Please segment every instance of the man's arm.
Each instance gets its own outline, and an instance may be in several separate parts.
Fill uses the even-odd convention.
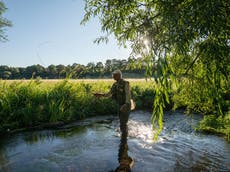
[[[104,97],[109,97],[111,94],[110,90],[108,93],[93,93],[95,97],[96,96],[97,98]]]
[[[125,93],[126,95],[125,104],[130,105],[131,105],[131,95],[129,82],[128,81],[125,85]]]
[[[93,93],[95,97],[96,96],[97,98],[104,97],[108,97],[112,95],[112,92],[113,86],[112,86],[109,92],[105,93]]]

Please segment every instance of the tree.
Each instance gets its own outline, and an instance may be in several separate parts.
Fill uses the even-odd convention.
[[[45,78],[44,77],[46,76],[46,72],[44,67],[38,64],[36,65],[34,65],[26,67],[25,73],[24,74],[25,78],[30,79],[28,78],[34,77],[39,77],[37,76]]]
[[[4,28],[6,27],[10,27],[12,25],[11,22],[4,18],[2,17],[4,16],[2,16],[5,11],[6,11],[6,8],[3,2],[0,1],[0,41],[2,41],[6,40],[6,36],[4,34]]]
[[[1,78],[5,79],[9,79],[11,77],[12,73],[9,71],[4,71],[3,73],[3,77]]]
[[[68,65],[65,67],[65,77],[68,78],[72,78],[73,72],[74,72],[71,67],[72,66]]]
[[[128,62],[127,69],[130,71],[132,71],[133,67],[134,69],[135,63],[135,58],[131,57],[128,58]]]
[[[104,70],[104,66],[102,62],[97,62],[95,68],[97,73],[99,73],[101,75],[102,74]]]
[[[106,59],[105,66],[105,72],[109,72],[108,73],[112,72],[112,61],[108,59],[107,61]]]
[[[16,67],[12,67],[10,68],[11,70],[12,75],[11,78],[14,79],[21,77],[20,76],[20,72],[18,68]]]
[[[17,68],[19,69],[20,76],[21,77],[16,79],[19,79],[26,78],[25,75],[26,69],[22,67]]]
[[[84,76],[87,71],[86,72],[86,67],[83,65],[78,64],[74,64],[73,66],[72,64],[72,68],[74,72],[73,77],[74,78],[80,78],[84,77]]]
[[[126,70],[127,64],[128,63],[126,59],[122,59],[124,60],[121,60],[121,70]]]
[[[90,73],[94,73],[95,71],[95,63],[93,62],[89,62],[86,67],[87,67],[88,72]]]
[[[52,78],[53,79],[57,77],[57,70],[55,65],[50,65],[49,64],[48,69],[49,78]]]
[[[4,79],[8,79],[10,77],[11,73],[9,73],[9,69],[10,70],[8,66],[3,65],[1,66],[0,67],[0,78]]]
[[[121,69],[122,64],[120,60],[118,59],[112,59],[111,63],[112,65],[112,70],[119,69]]]
[[[65,66],[61,64],[60,64],[56,66],[56,68],[58,75],[59,80],[60,78],[64,78],[66,73],[65,68]]]
[[[82,23],[86,22],[92,17],[99,16],[105,36],[97,39],[97,42],[103,41],[109,35],[113,33],[119,44],[124,45],[127,41],[131,42],[132,54],[141,55],[146,63],[146,74],[151,77],[155,76],[156,90],[152,120],[154,123],[157,119],[161,130],[162,126],[163,109],[169,102],[169,95],[172,90],[172,82],[179,84],[177,91],[180,95],[187,99],[187,105],[195,110],[209,112],[202,107],[207,99],[211,102],[208,106],[218,116],[223,115],[223,108],[225,100],[223,95],[230,92],[229,84],[230,68],[230,50],[230,8],[228,0],[205,0],[207,1],[192,0],[188,1],[184,0],[158,0],[154,1],[144,0],[121,0],[117,1],[111,0],[86,0],[85,10],[86,12]],[[197,110],[194,104],[193,101],[199,101],[195,104],[200,106]],[[157,70],[151,70],[156,66]],[[195,91],[196,96],[193,95]]]

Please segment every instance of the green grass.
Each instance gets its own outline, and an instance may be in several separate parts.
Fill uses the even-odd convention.
[[[0,134],[10,130],[25,128],[29,128],[45,124],[53,124],[58,122],[67,123],[92,116],[115,114],[117,113],[117,108],[115,102],[110,98],[103,98],[99,99],[94,97],[92,93],[95,92],[108,92],[114,81],[112,80],[100,80],[28,80],[6,81],[0,80]],[[155,93],[154,87],[156,86],[153,81],[137,80],[131,79],[130,83],[132,90],[132,95],[135,101],[137,110],[153,110],[153,104]],[[215,115],[205,115],[198,128],[197,129],[201,131],[224,135],[230,142],[230,114],[228,110],[227,115],[218,117]],[[189,100],[185,99],[186,94],[178,94],[172,93],[169,98],[176,103],[177,108],[191,107],[193,106],[188,105]],[[196,103],[193,107],[201,106],[200,104]],[[195,107],[190,109],[196,111]],[[205,107],[202,103],[203,109]],[[170,104],[169,110],[172,106]]]
[[[230,112],[224,116],[225,117],[219,116],[217,119],[215,115],[210,115],[204,116],[204,117],[202,121],[200,121],[200,126],[199,124],[198,130],[208,133],[214,133],[218,135],[223,135],[230,143]]]
[[[115,102],[110,98],[106,98],[98,99],[93,96],[92,92],[108,92],[113,82],[112,80],[83,80],[76,82],[72,80],[50,81],[30,80],[32,81],[0,81],[0,132],[4,132],[7,130],[12,130],[20,128],[27,128],[47,123],[54,123],[58,121],[68,122],[77,120],[96,115],[101,115],[116,114],[117,110]],[[138,81],[131,80],[132,91],[137,103],[137,109],[151,109],[154,95],[154,91],[151,82],[146,83],[144,80]]]

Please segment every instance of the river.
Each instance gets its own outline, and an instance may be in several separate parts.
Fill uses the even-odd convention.
[[[61,127],[56,130],[50,130],[23,132],[9,136],[2,137],[0,141],[0,171],[5,172],[63,172],[107,172],[115,170],[119,166],[118,159],[118,153],[120,141],[119,126],[118,118],[113,116],[103,116],[90,118]],[[136,111],[131,113],[128,125],[129,129],[128,144],[128,152],[129,156],[133,157],[135,162],[131,172],[193,172],[219,171],[226,172],[230,172],[230,144],[224,139],[218,136],[203,134],[195,131],[194,129],[201,117],[200,115],[185,115],[179,111],[171,113],[166,113],[164,119],[164,128],[157,142],[152,141],[153,135],[150,122],[151,112]]]

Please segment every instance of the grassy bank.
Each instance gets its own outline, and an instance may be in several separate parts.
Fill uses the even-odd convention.
[[[204,116],[203,120],[201,121],[199,127],[197,129],[206,133],[215,134],[223,136],[230,142],[230,113],[228,112],[229,113],[224,116],[219,116],[217,119],[215,115],[210,115]]]
[[[32,80],[30,81],[0,81],[0,132],[3,132],[20,128],[29,128],[43,124],[62,122],[66,123],[77,120],[96,115],[101,115],[116,114],[117,110],[115,102],[110,99],[112,98],[106,98],[98,99],[93,96],[92,92],[108,92],[114,80],[102,80],[98,81],[94,80],[82,80],[77,82],[69,80],[58,81],[50,80],[46,81]],[[131,80],[133,95],[136,101],[137,109],[151,109],[154,95],[154,91],[150,82],[147,83],[143,80],[139,81]]]
[[[98,115],[117,114],[117,108],[115,102],[110,98],[106,98],[98,99],[93,96],[92,92],[108,92],[114,81],[110,79],[105,80],[36,80],[0,81],[0,132],[3,133],[17,129],[24,128],[32,128],[36,126],[47,125],[47,124],[51,125],[61,123],[63,124],[88,117]],[[143,79],[139,80],[135,80],[131,79],[130,81],[132,88],[132,95],[136,103],[136,109],[143,110],[152,110],[155,91],[153,82],[147,82]],[[211,133],[215,133],[223,135],[230,141],[230,113],[222,117],[217,117],[214,115],[205,115],[203,120],[200,123],[199,130]],[[185,94],[178,94],[172,93],[171,98],[177,108],[184,108],[188,106]],[[194,108],[190,108],[190,110],[197,110]]]

